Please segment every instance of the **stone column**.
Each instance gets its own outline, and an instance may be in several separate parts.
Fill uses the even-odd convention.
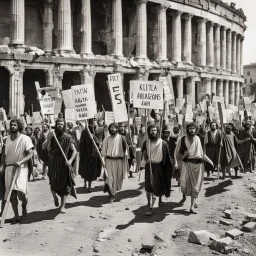
[[[73,48],[71,34],[72,36],[71,21],[71,4],[70,0],[59,0],[58,15],[58,32],[57,47],[60,52],[73,52]]]
[[[216,69],[220,69],[220,26],[219,24],[215,24],[215,44],[214,48],[215,52],[215,65]]]
[[[172,32],[173,46],[172,61],[178,63],[182,62],[181,61],[182,50],[181,45],[182,47],[181,38],[182,35],[181,30],[181,16],[182,12],[178,11],[174,11],[172,17],[173,17],[172,22]]]
[[[239,82],[235,82],[235,106],[238,106],[239,101],[240,97],[240,83]]]
[[[25,1],[23,0],[11,0],[11,22],[10,26],[11,34],[10,32],[11,40],[11,44],[15,46],[20,45],[24,45],[25,39]]]
[[[207,95],[211,96],[211,78],[204,78],[203,80],[204,94],[209,94]]]
[[[232,34],[230,29],[228,29],[227,32],[227,65],[226,63],[227,67],[227,71],[231,72],[232,70]]]
[[[186,79],[186,89],[187,95],[191,95],[192,97],[192,107],[194,108],[196,104],[196,99],[195,94],[196,96],[195,89],[195,82],[193,78],[194,77],[190,77]]]
[[[198,21],[198,41],[198,52],[197,61],[198,66],[206,66],[206,24],[207,20],[202,18],[199,18]]]
[[[236,60],[236,56],[237,52],[236,51],[237,47],[236,42],[237,44],[236,40],[237,42],[237,36],[236,32],[233,32],[232,39],[232,72],[235,73],[237,72]]]
[[[8,69],[10,75],[9,80],[10,85],[9,88],[9,114],[11,118],[16,117],[20,118],[19,117],[23,114],[24,114],[25,101],[23,93],[23,75],[25,71],[24,67],[18,64],[13,66],[9,66],[5,67]]]
[[[187,63],[191,64],[192,62],[192,19],[193,15],[189,14],[185,14],[184,17],[185,21],[184,34],[184,61]]]
[[[213,93],[216,97],[216,91],[217,93],[216,89],[217,91],[216,84],[216,78],[212,78],[211,81],[211,97]]]
[[[216,92],[217,96],[223,97],[223,80],[219,79],[217,81],[217,85]]]
[[[136,44],[136,59],[139,61],[148,61],[147,54],[147,0],[135,0],[135,2],[137,6],[137,15],[136,13],[137,21],[137,25]]]
[[[222,70],[226,70],[226,65],[227,53],[226,55],[227,49],[227,44],[226,46],[227,39],[226,37],[227,29],[226,27],[222,27],[221,30],[221,68]]]
[[[212,67],[214,67],[214,40],[213,27],[214,23],[210,21],[208,24],[207,35],[207,66]]]
[[[157,56],[158,61],[167,61],[167,26],[166,9],[169,8],[165,5],[163,4],[159,6],[158,13],[158,58]]]
[[[44,33],[43,37],[44,43],[44,51],[47,53],[51,53],[53,48],[53,43],[52,34],[54,26],[53,21],[53,0],[46,0],[44,3],[44,8],[43,25]]]
[[[226,104],[229,104],[229,81],[225,80],[223,82],[224,95],[224,99]]]
[[[234,81],[230,81],[230,85],[229,90],[230,88],[229,93],[229,104],[230,104],[234,105],[235,101],[235,90]]]
[[[63,71],[60,67],[56,67],[47,71],[49,72],[45,74],[48,78],[49,79],[48,86],[58,87],[62,89],[62,82],[64,73],[64,69]]]
[[[244,38],[245,37],[241,36],[240,49],[241,52],[240,55],[241,60],[240,58],[240,63],[241,67],[240,65],[241,75],[244,75],[243,68],[243,44]]]
[[[122,0],[113,0],[112,5],[112,17],[113,35],[113,51],[112,55],[116,56],[117,57],[123,57],[123,29],[122,24],[123,26],[122,13]]]
[[[236,62],[237,72],[239,76],[241,73],[241,55],[240,57],[241,51],[241,38],[240,40],[241,36],[239,34],[237,37],[237,47],[236,51],[237,49],[236,56],[236,60],[237,64]]]
[[[177,83],[176,83],[178,95],[178,99],[182,99],[184,98],[183,87],[183,82],[184,78],[181,76],[177,76]]]
[[[81,83],[84,84],[93,84],[94,86],[94,82],[96,74],[96,73],[94,69],[94,66],[87,66],[82,70],[80,71]]]
[[[92,36],[91,17],[91,0],[82,0],[81,19],[81,54],[82,58],[91,58],[93,57],[92,48]]]

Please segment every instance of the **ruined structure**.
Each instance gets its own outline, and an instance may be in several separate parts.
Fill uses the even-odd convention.
[[[193,94],[193,104],[197,103],[203,94],[214,94],[225,97],[227,103],[236,105],[239,99],[241,86],[243,82],[242,68],[243,58],[243,45],[246,17],[241,9],[236,9],[234,4],[229,5],[219,0],[94,0],[0,0],[0,75],[1,79],[0,88],[0,106],[8,110],[10,114],[21,115],[25,111],[31,110],[32,103],[35,112],[40,110],[36,95],[34,82],[38,80],[41,86],[57,86],[65,90],[76,84],[87,82],[94,83],[97,105],[100,110],[103,104],[106,110],[111,110],[111,103],[106,82],[108,73],[118,72],[122,74],[124,87],[127,97],[130,79],[158,80],[159,76],[164,76],[169,72],[172,76],[174,90],[176,98],[183,98],[185,94]]]

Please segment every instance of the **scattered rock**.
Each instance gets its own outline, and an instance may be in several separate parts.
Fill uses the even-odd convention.
[[[90,214],[90,218],[95,218],[95,216],[91,215]]]
[[[180,229],[173,231],[176,233],[171,237],[175,238],[180,237],[187,237],[189,235],[190,231],[190,229]]]
[[[230,226],[232,223],[226,220],[222,219],[218,222],[221,224],[225,225]]]
[[[249,250],[245,248],[244,248],[242,252],[246,254],[251,254],[253,253]]]
[[[158,240],[159,241],[164,242],[164,240],[160,235],[156,234],[154,234],[154,239]]]
[[[237,229],[233,229],[228,231],[225,233],[225,235],[230,237],[235,240],[239,239],[239,237],[244,235],[244,232],[241,231]]]
[[[250,213],[246,214],[246,219],[252,222],[255,221],[256,221],[256,214],[253,214]]]
[[[126,206],[125,210],[129,210],[128,206],[127,208]]]
[[[225,238],[214,240],[213,241],[210,248],[215,251],[222,253],[225,253],[225,247],[226,247],[231,244],[232,244],[233,240],[229,237],[225,237]]]
[[[256,222],[249,222],[243,226],[243,231],[249,232],[253,232],[256,228]]]
[[[64,230],[72,232],[74,231],[74,229],[70,227],[66,227],[65,229],[64,227]]]
[[[3,242],[12,241],[9,239],[4,239]]]
[[[198,231],[191,231],[189,234],[188,242],[193,243],[204,245],[209,245],[210,243],[210,239],[216,239],[215,235],[205,230],[202,230]]]
[[[132,242],[132,239],[130,238],[129,237],[128,242]]]
[[[232,219],[232,211],[230,210],[226,210],[222,213],[224,213],[226,218],[231,219]]]
[[[99,253],[100,251],[96,248],[94,246],[93,251],[95,253]]]
[[[142,244],[142,248],[147,250],[152,251],[154,247],[154,245],[144,244]]]
[[[207,220],[207,223],[212,224],[218,224],[218,221],[214,220]]]
[[[99,238],[96,240],[100,242],[105,242],[106,240],[107,239]]]

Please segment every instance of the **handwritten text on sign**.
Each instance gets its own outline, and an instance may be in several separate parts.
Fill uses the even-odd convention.
[[[121,76],[120,74],[110,74],[112,75],[108,75],[108,83],[111,97],[112,101],[113,109],[115,120],[115,122],[121,122],[128,121],[128,117],[125,103],[123,95],[122,83]]]
[[[84,120],[93,118],[96,113],[97,113],[95,101],[94,89],[92,84],[82,84],[84,85],[71,86],[75,110],[76,110],[77,120]]]
[[[134,107],[139,108],[159,109],[163,109],[163,82],[159,81],[130,81],[130,89],[132,94],[133,92],[133,101]]]

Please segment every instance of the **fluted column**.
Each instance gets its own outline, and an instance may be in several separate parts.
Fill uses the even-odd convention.
[[[240,65],[241,75],[244,75],[243,68],[243,44],[244,38],[242,35],[240,45]]]
[[[59,0],[58,15],[58,32],[57,47],[61,52],[72,51],[73,51],[72,39],[71,37],[72,33],[71,24],[71,4],[70,0]]]
[[[23,45],[25,41],[25,1],[23,0],[11,0],[11,22],[10,26],[11,32],[11,44],[14,45]]]
[[[236,58],[237,50],[236,52],[237,46],[237,36],[236,32],[233,32],[232,39],[232,72],[235,73],[237,72],[237,68]]]
[[[217,79],[217,85],[216,92],[217,96],[223,97],[223,80],[219,79],[218,81]]]
[[[187,95],[191,95],[192,99],[192,107],[195,107],[196,103],[195,92],[195,82],[193,78],[191,77],[187,79],[186,80],[186,89]]]
[[[182,37],[181,28],[181,16],[182,12],[178,11],[174,11],[173,14],[172,26],[173,26],[172,34],[173,42],[173,46],[172,61],[177,62],[177,63],[181,62],[181,56],[182,50],[181,45],[181,35]]]
[[[182,76],[178,76],[177,78],[177,82],[176,86],[177,84],[178,99],[182,99],[184,97],[183,90],[183,80],[184,80]]]
[[[221,30],[221,68],[222,70],[226,70],[227,64],[226,66],[227,53],[226,55],[227,50],[227,46],[226,43],[227,39],[226,37],[227,29],[226,27],[222,27]]]
[[[216,91],[217,93],[216,89],[217,91],[216,86],[216,78],[212,78],[211,81],[211,97],[213,93],[216,97]]]
[[[235,88],[234,81],[230,81],[230,85],[229,90],[230,88],[229,93],[229,104],[230,104],[234,105],[235,101]]]
[[[86,57],[91,57],[93,56],[92,49],[92,35],[91,16],[91,0],[82,0],[81,19],[81,55],[83,58]]]
[[[237,61],[236,65],[237,69],[237,72],[240,76],[241,72],[241,56],[240,58],[241,50],[241,40],[240,42],[241,38],[240,40],[241,36],[239,34],[237,37],[237,42],[236,57],[236,63]]]
[[[44,3],[44,9],[43,24],[43,28],[44,32],[43,36],[44,44],[44,51],[47,53],[51,53],[52,51],[53,42],[52,41],[52,32],[54,27],[53,20],[53,0],[46,0]]]
[[[225,80],[223,82],[224,99],[226,104],[229,104],[229,81]]]
[[[232,70],[232,34],[230,29],[228,29],[227,32],[227,71],[231,72]]]
[[[184,34],[184,61],[187,63],[192,63],[192,19],[193,15],[189,14],[185,14],[184,17],[185,21]]]
[[[203,78],[203,90],[204,94],[209,94],[207,95],[211,96],[211,79],[209,78]]]
[[[160,61],[167,61],[167,25],[166,10],[168,6],[166,5],[160,5],[158,11],[158,55],[157,59]]]
[[[240,83],[239,82],[235,82],[235,106],[238,106],[238,104],[240,96]]]
[[[215,51],[215,65],[216,69],[220,69],[220,25],[218,24],[216,24],[214,25],[215,29],[215,47],[214,45]]]
[[[197,48],[198,46],[197,61],[199,66],[206,66],[206,24],[207,20],[202,18],[200,18],[196,21],[198,21],[198,43]]]
[[[112,55],[119,57],[123,57],[123,30],[122,11],[122,0],[113,0],[112,7],[112,15],[113,33],[113,51]]]
[[[208,21],[207,34],[207,66],[212,67],[214,67],[214,38],[213,27],[214,23],[210,21],[209,23]]]
[[[147,55],[147,8],[146,10],[147,4],[147,0],[135,0],[135,2],[137,6],[137,13],[136,18],[137,16],[137,26],[136,45],[136,59],[139,60],[146,61],[148,60]]]

